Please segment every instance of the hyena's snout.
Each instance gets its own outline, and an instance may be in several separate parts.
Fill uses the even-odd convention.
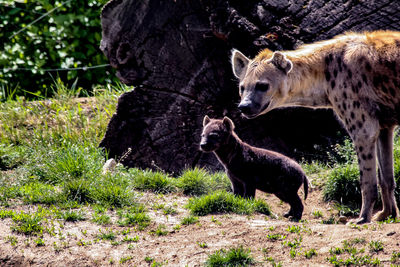
[[[212,151],[212,144],[211,146],[210,142],[208,142],[206,138],[202,138],[200,143],[199,146],[200,150],[206,152],[210,151],[211,149]]]
[[[242,114],[246,117],[252,117],[258,114],[260,106],[259,104],[253,101],[251,101],[248,99],[244,99],[239,103],[238,108]]]
[[[243,101],[239,103],[238,108],[239,109],[241,113],[246,114],[250,113],[252,109],[252,103],[249,101]]]

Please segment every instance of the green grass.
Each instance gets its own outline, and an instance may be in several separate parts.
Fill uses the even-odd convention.
[[[203,169],[195,168],[193,169],[185,170],[182,174],[177,181],[177,186],[182,190],[185,195],[194,196],[198,196],[206,194],[210,192],[211,182],[211,176]]]
[[[158,236],[164,236],[168,234],[169,232],[166,230],[166,226],[163,224],[159,224],[155,230],[150,231],[150,234]]]
[[[188,225],[196,223],[199,221],[198,217],[190,215],[189,216],[182,218],[181,223],[183,225]]]
[[[21,211],[20,213],[14,213],[12,216],[13,224],[10,228],[15,232],[27,235],[42,235],[44,228],[42,224],[42,220],[44,219],[44,216],[38,212],[32,214]]]
[[[97,236],[99,239],[104,240],[108,240],[112,241],[116,239],[116,233],[115,233],[111,230],[109,230],[105,232],[103,232],[100,230],[98,235]]]
[[[140,206],[135,206],[129,208],[129,209],[120,212],[120,218],[119,222],[118,222],[120,226],[138,226],[139,230],[142,230],[146,228],[150,224],[151,220],[149,216],[145,213],[145,209],[144,206],[138,205]]]
[[[245,249],[241,246],[236,248],[232,248],[228,250],[222,249],[217,251],[213,254],[209,255],[207,260],[205,266],[209,267],[226,266],[247,266],[254,265],[255,261],[252,256],[250,249]]]
[[[136,169],[132,169],[128,171],[133,175],[133,187],[138,190],[142,190],[151,191],[157,193],[170,193],[176,191],[177,189],[175,185],[175,180],[167,174],[159,171],[152,171],[148,170],[142,171]]]
[[[359,209],[361,205],[361,192],[359,178],[359,172],[357,164],[348,164],[346,165],[339,165],[334,168],[329,174],[327,178],[323,193],[325,201],[334,201],[340,205],[344,205],[353,209]]]
[[[191,211],[195,215],[204,216],[209,214],[222,213],[251,214],[255,212],[259,212],[268,215],[270,214],[270,208],[266,203],[261,200],[255,199],[244,199],[240,197],[237,197],[232,194],[225,191],[217,191],[217,192],[200,197],[190,199],[187,206]]]
[[[80,211],[68,210],[63,212],[62,212],[59,217],[63,219],[68,222],[72,222],[81,221],[87,220],[86,219],[84,212]]]

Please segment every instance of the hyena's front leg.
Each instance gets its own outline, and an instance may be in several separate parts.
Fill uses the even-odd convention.
[[[394,194],[395,187],[395,183],[393,169],[393,134],[394,128],[389,129],[382,129],[380,132],[377,144],[377,152],[379,169],[379,173],[378,180],[381,190],[383,209],[378,213],[374,216],[374,220],[383,220],[390,216],[394,218],[398,216],[398,210]]]

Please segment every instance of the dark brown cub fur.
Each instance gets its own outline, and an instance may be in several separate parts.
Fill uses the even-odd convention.
[[[287,217],[291,216],[295,220],[300,220],[304,209],[302,202],[298,194],[298,190],[303,183],[304,185],[305,200],[307,198],[308,190],[308,180],[302,168],[293,160],[279,153],[264,149],[253,147],[246,143],[240,140],[234,131],[234,124],[228,117],[224,117],[222,120],[214,119],[205,116],[203,122],[203,129],[200,146],[201,150],[205,152],[214,152],[218,159],[225,167],[227,174],[231,181],[234,194],[247,198],[254,197],[256,189],[269,193],[273,193],[280,199],[290,205],[290,211],[283,216]]]

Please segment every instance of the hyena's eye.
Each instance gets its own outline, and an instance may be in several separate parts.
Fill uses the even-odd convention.
[[[240,88],[240,94],[243,94],[245,88],[243,87],[245,86],[240,86],[239,90]]]
[[[265,92],[269,90],[269,84],[267,83],[258,83],[255,85],[255,89],[256,91]]]

